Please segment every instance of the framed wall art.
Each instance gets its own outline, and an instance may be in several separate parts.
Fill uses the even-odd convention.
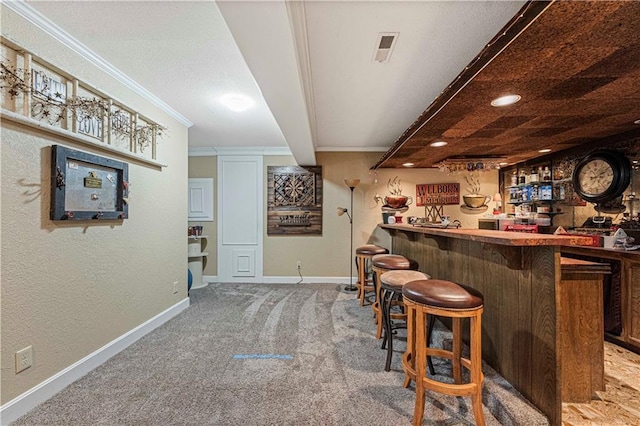
[[[55,221],[62,220],[120,220],[128,218],[128,164],[123,162],[53,144],[52,149],[51,176],[51,199],[50,218]]]
[[[268,166],[267,235],[322,235],[322,166]]]

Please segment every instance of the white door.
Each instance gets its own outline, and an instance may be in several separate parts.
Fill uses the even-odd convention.
[[[263,164],[261,156],[218,156],[218,244],[218,282],[262,282],[263,276]]]

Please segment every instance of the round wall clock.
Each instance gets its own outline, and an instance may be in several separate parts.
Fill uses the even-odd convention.
[[[575,192],[583,199],[592,203],[599,203],[616,198],[621,195],[628,186],[631,178],[631,166],[629,160],[622,154],[616,151],[608,150],[599,150],[587,155],[577,164],[572,177],[573,184]]]

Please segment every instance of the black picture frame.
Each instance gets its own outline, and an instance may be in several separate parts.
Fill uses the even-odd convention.
[[[76,221],[101,220],[123,220],[128,218],[128,163],[76,150],[60,145],[52,145],[51,176],[51,196],[50,219],[54,221],[72,220]]]

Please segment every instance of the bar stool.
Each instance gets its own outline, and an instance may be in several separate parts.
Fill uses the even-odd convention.
[[[358,279],[356,284],[357,290],[356,298],[360,298],[360,306],[364,306],[365,294],[368,291],[374,291],[373,281],[368,279],[368,267],[371,259],[374,255],[381,254],[387,254],[389,253],[387,249],[373,244],[366,244],[368,245],[361,246],[356,249],[356,266],[358,275]]]
[[[374,275],[374,284],[375,300],[372,306],[375,318],[375,322],[377,326],[376,337],[379,340],[382,336],[382,331],[383,325],[381,308],[380,307],[381,285],[380,278],[383,273],[394,270],[417,270],[419,266],[417,262],[400,255],[386,254],[378,254],[380,255],[375,255],[371,258],[372,268]]]
[[[417,280],[427,280],[431,278],[429,275],[418,271],[410,270],[393,270],[382,274],[380,279],[381,283],[381,306],[384,329],[383,343],[382,348],[385,349],[385,343],[387,351],[385,367],[385,371],[390,371],[393,348],[393,339],[392,334],[394,329],[401,328],[398,326],[394,327],[393,320],[401,320],[406,321],[406,315],[402,301],[402,290],[405,284]],[[393,304],[402,306],[403,311],[400,313],[392,313],[391,311]]]
[[[416,398],[413,421],[413,425],[421,425],[423,421],[426,389],[454,396],[471,396],[476,424],[483,426],[485,423],[482,408],[482,390],[484,377],[482,372],[481,345],[481,318],[483,311],[483,295],[471,288],[448,281],[431,279],[411,282],[405,285],[402,291],[407,314],[407,350],[404,355],[402,363],[405,374],[405,386],[407,388],[412,378],[416,383]],[[433,315],[452,318],[453,330],[453,351],[427,347],[425,340],[425,315]],[[452,360],[454,384],[443,383],[426,377],[426,356],[444,357]],[[462,358],[462,318],[470,318],[470,358]],[[470,383],[462,383],[461,365],[470,371]]]

